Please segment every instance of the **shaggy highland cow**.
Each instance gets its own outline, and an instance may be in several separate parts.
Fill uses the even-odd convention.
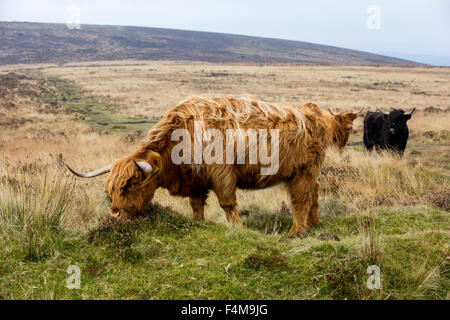
[[[71,172],[80,177],[93,177],[110,172],[106,185],[106,191],[112,198],[111,215],[121,218],[132,218],[144,209],[152,199],[156,188],[165,187],[171,194],[190,198],[194,219],[201,221],[204,217],[204,208],[209,190],[214,190],[229,222],[240,223],[236,200],[236,189],[260,189],[286,182],[290,194],[293,213],[293,224],[288,236],[298,236],[304,233],[308,225],[316,225],[319,221],[317,212],[319,187],[317,180],[327,147],[332,144],[342,149],[347,142],[356,113],[342,112],[335,115],[323,111],[316,105],[310,103],[300,106],[285,103],[275,104],[244,98],[225,97],[206,99],[192,96],[171,109],[150,131],[135,152],[103,168],[87,174],[80,174],[69,168]]]
[[[390,150],[396,152],[401,155],[403,155],[407,142],[409,134],[407,123],[416,109],[412,107],[411,111],[406,113],[402,110],[395,109],[388,113],[386,113],[378,108],[377,107],[378,112],[368,112],[365,117],[364,122],[364,128],[363,139],[366,149],[370,151],[374,148],[377,150]]]

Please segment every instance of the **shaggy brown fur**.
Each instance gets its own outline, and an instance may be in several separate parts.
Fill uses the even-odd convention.
[[[214,190],[221,206],[225,211],[229,222],[241,223],[236,206],[236,188],[261,189],[280,183],[286,183],[290,193],[294,219],[289,235],[296,236],[303,234],[308,225],[315,225],[319,222],[318,213],[318,196],[319,188],[317,177],[325,156],[325,150],[331,143],[343,149],[348,138],[352,122],[356,118],[356,114],[351,112],[342,112],[335,116],[321,110],[317,105],[309,103],[302,106],[284,103],[276,104],[259,101],[249,98],[226,97],[206,99],[198,97],[191,97],[174,107],[158,122],[135,152],[113,163],[111,173],[106,182],[106,191],[112,198],[112,213],[119,212],[121,218],[132,218],[145,208],[153,197],[155,189],[162,187],[167,189],[173,195],[189,197],[195,220],[204,219],[204,207],[209,190]],[[201,121],[203,129],[214,128],[220,130],[225,138],[225,130],[231,128],[243,131],[249,129],[279,129],[279,171],[272,175],[264,175],[260,174],[261,164],[249,164],[249,146],[246,142],[246,164],[174,164],[171,159],[171,150],[178,141],[171,141],[171,134],[176,129],[188,129],[192,134],[195,120]],[[147,175],[136,165],[136,161],[145,161],[152,165],[153,172]],[[270,153],[270,133],[267,145]]]

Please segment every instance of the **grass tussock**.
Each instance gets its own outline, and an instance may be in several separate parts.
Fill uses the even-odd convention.
[[[48,181],[46,176],[42,181],[33,183],[10,179],[6,184],[2,185],[0,192],[0,231],[3,237],[12,241],[16,241],[21,244],[23,251],[24,257],[29,260],[39,260],[48,257],[52,254],[51,242],[56,240],[53,235],[63,230],[66,225],[66,215],[73,193],[73,185],[65,179],[52,181]]]

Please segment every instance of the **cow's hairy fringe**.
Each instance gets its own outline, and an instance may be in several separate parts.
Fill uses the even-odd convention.
[[[110,178],[110,182],[107,187],[111,188],[114,186],[121,188],[124,188],[130,179],[134,177],[138,177],[139,174],[135,164],[133,161],[122,161],[117,164],[121,167],[118,171],[117,169],[118,174],[111,177]],[[110,193],[112,193],[112,190],[106,190]]]

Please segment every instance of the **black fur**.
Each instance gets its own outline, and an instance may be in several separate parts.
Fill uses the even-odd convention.
[[[408,126],[406,122],[411,118],[411,114],[405,114],[403,110],[393,110],[387,115],[381,112],[368,112],[365,117],[364,122],[364,133],[363,138],[366,149],[370,151],[374,148],[377,150],[389,150],[397,152],[401,155],[403,155],[407,142],[409,134]]]

